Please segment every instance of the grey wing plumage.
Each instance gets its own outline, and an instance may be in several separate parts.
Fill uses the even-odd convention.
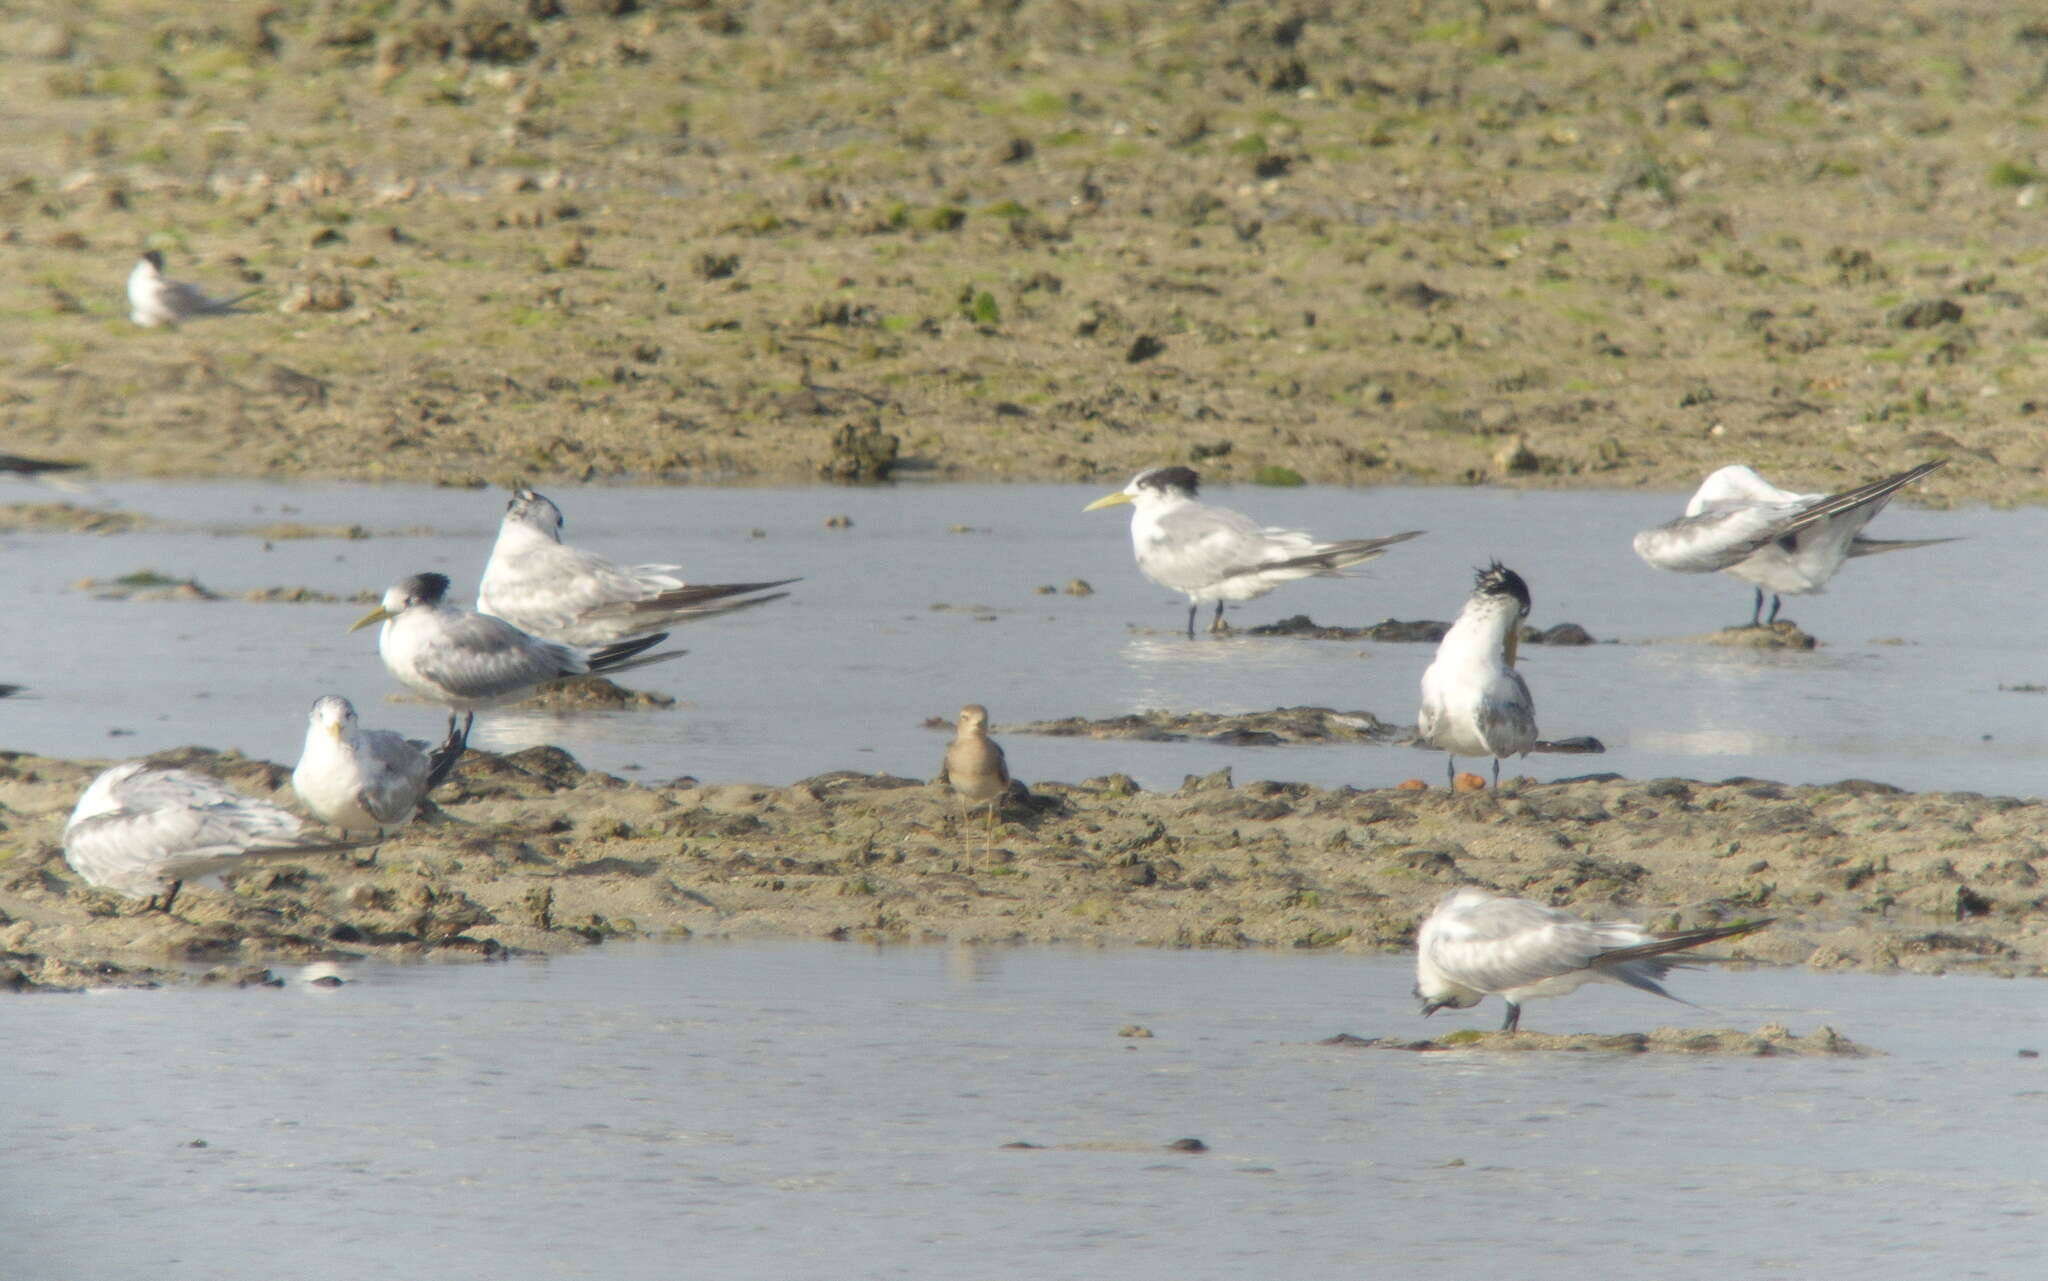
[[[1605,966],[1655,959],[1667,969],[1683,962],[1665,959],[1670,953],[1685,950],[1713,942],[1742,936],[1768,926],[1776,918],[1760,918],[1725,926],[1714,926],[1659,936],[1608,949],[1593,958],[1594,963]]]
[[[1521,672],[1507,668],[1490,686],[1486,697],[1482,699],[1477,716],[1477,726],[1483,739],[1496,756],[1525,754],[1533,748],[1537,733],[1532,696]]]
[[[1246,516],[1228,509],[1191,504],[1163,514],[1158,521],[1156,539],[1138,552],[1141,569],[1164,586],[1185,591],[1208,587],[1243,572],[1246,566],[1266,557],[1268,541],[1264,529]]]
[[[233,313],[239,311],[239,304],[253,296],[258,291],[251,290],[226,300],[213,298],[191,283],[166,281],[166,303],[172,311],[181,316],[190,316]]]
[[[792,578],[756,583],[713,584],[687,586],[664,590],[634,600],[612,603],[589,611],[586,617],[593,620],[645,618],[652,624],[658,625],[673,621],[693,620],[728,613],[785,598],[789,593],[771,590],[800,580]],[[749,594],[761,592],[772,594],[753,596]]]
[[[1858,535],[1851,541],[1847,553],[1852,558],[1940,544],[1960,540],[1955,537],[1903,540],[1873,539]]]
[[[590,552],[560,544],[548,543],[527,548],[488,568],[479,595],[481,609],[537,633],[552,634],[569,628],[588,613],[645,596],[649,588],[607,559]]]
[[[150,770],[123,781],[111,794],[118,807],[69,824],[63,834],[67,860],[91,881],[140,894],[151,892],[159,880],[189,879],[226,869],[251,858],[301,855],[356,847],[354,842],[305,841],[299,818],[269,803],[250,798],[211,779],[183,771]]]
[[[1861,514],[1857,526],[1876,514],[1896,491],[1946,464],[1947,459],[1938,459],[1855,488],[1801,503],[1742,503],[1714,506],[1693,516],[1683,517],[1637,534],[1634,545],[1639,556],[1654,567],[1679,572],[1715,572],[1741,563],[1766,545],[1790,537],[1821,522],[1853,511]],[[1879,546],[1865,552],[1855,552],[1852,543],[1851,556],[1893,549]]]
[[[1455,921],[1431,933],[1430,961],[1456,982],[1483,992],[1501,992],[1585,968],[1593,957],[1620,940],[1601,933],[1601,927],[1521,899],[1496,899],[1460,911]]]
[[[420,675],[460,699],[489,699],[502,697],[561,676],[582,674],[587,669],[583,658],[570,648],[526,634],[502,619],[466,612],[444,616],[444,624],[425,637],[412,658]]]
[[[1633,546],[1640,558],[1655,568],[1684,573],[1711,573],[1742,563],[1760,549],[1793,531],[1790,523],[1800,509],[1793,505],[1728,507],[1679,518],[1636,534]]]
[[[287,811],[252,798],[208,776],[178,769],[147,768],[135,773],[115,786],[110,797],[120,807],[112,813],[134,817],[187,812],[221,826],[207,830],[236,831],[253,837],[297,834],[301,822]]]
[[[359,796],[362,807],[382,824],[395,825],[408,818],[425,794],[431,765],[428,755],[418,746],[392,731],[373,730],[364,732],[361,739],[365,780]]]
[[[1683,1004],[1691,1004],[1665,990],[1659,982],[1674,968],[1698,968],[1672,954],[1712,942],[1744,935],[1772,924],[1773,917],[1726,926],[1710,927],[1658,937],[1605,951],[1594,957],[1589,965],[1630,986]]]
[[[1394,535],[1372,539],[1346,540],[1318,545],[1314,552],[1242,566],[1233,573],[1301,569],[1323,575],[1336,576],[1344,569],[1376,558],[1391,546],[1419,536],[1425,531],[1408,531]]]

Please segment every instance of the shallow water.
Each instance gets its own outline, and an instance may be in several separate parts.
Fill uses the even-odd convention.
[[[24,998],[8,1003],[0,1271],[22,1277],[514,1276],[519,1277],[1232,1277],[1293,1275],[1600,1276],[2027,1276],[2038,1266],[2048,1188],[2039,1156],[2044,1077],[2037,985],[1988,979],[1697,971],[1673,980],[1704,1012],[1600,986],[1528,1009],[1532,1029],[1613,1032],[1676,1025],[1832,1027],[1890,1055],[1861,1061],[1586,1055],[1417,1055],[1316,1045],[1334,1032],[1408,1035],[1495,1024],[1498,1005],[1423,1023],[1408,997],[1409,961],[1324,954],[897,948],[795,943],[611,946],[572,958],[448,969],[363,967],[340,989],[174,990]],[[1199,1156],[1163,1150],[1182,1136],[1208,1144]]]
[[[497,748],[556,742],[592,766],[644,777],[780,782],[842,767],[929,776],[944,744],[922,721],[983,701],[997,723],[1153,709],[1240,711],[1316,703],[1410,724],[1432,646],[1181,637],[1186,602],[1144,581],[1131,561],[1125,512],[1080,512],[1101,487],[909,485],[879,489],[555,489],[570,540],[621,560],[681,560],[704,582],[802,575],[790,600],[678,631],[688,658],[631,675],[627,683],[677,696],[676,709],[562,717],[493,711],[479,718],[478,743]],[[1798,782],[1868,776],[1907,787],[2036,794],[2048,748],[2044,697],[1998,686],[2048,683],[2048,604],[2033,590],[2048,511],[1885,511],[1872,534],[1968,540],[1850,563],[1826,595],[1788,600],[1785,612],[1824,641],[1815,653],[1758,654],[1668,641],[1747,619],[1750,588],[1733,578],[1655,573],[1634,558],[1630,535],[1681,510],[1683,496],[1664,494],[1231,488],[1214,500],[1333,537],[1428,529],[1351,579],[1297,582],[1232,613],[1241,627],[1305,612],[1324,624],[1455,616],[1476,565],[1498,554],[1532,583],[1536,625],[1576,620],[1612,646],[1523,649],[1545,738],[1594,734],[1610,748],[1604,757],[1531,756],[1518,767],[1539,779],[1610,770],[1636,777],[1753,775]],[[282,584],[350,595],[432,567],[471,597],[504,503],[498,492],[258,483],[108,484],[84,501],[156,515],[180,527],[121,536],[0,535],[0,563],[18,599],[0,622],[1,679],[31,690],[0,702],[0,746],[66,755],[123,756],[194,742],[287,762],[297,758],[305,708],[323,692],[351,696],[369,723],[432,736],[442,717],[424,704],[392,704],[371,633],[345,633],[366,606],[102,601],[71,586],[148,567],[230,593]],[[1018,776],[1073,780],[1120,769],[1152,788],[1230,765],[1237,775],[1372,786],[1441,775],[1443,756],[1410,748],[1264,748],[1008,737]],[[278,521],[364,525],[377,537],[264,542],[246,531]],[[1079,576],[1097,589],[1089,598],[1035,592]],[[16,485],[17,502],[48,497]]]

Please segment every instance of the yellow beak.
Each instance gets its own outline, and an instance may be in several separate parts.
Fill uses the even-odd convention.
[[[1504,654],[1506,665],[1512,669],[1516,662],[1519,640],[1519,624],[1509,631],[1504,646]]]
[[[1106,508],[1111,506],[1130,503],[1134,500],[1124,491],[1117,491],[1092,502],[1084,508],[1084,512]]]
[[[370,625],[393,617],[381,604],[351,625],[348,630],[352,633]]]

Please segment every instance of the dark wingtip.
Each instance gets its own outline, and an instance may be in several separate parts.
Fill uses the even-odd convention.
[[[429,752],[429,771],[422,793],[423,797],[430,793],[453,773],[466,749],[466,741],[470,726],[468,722],[458,723],[451,719],[448,736],[444,742]]]

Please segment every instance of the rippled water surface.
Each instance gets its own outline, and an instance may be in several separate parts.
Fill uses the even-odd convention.
[[[479,721],[479,743],[497,748],[555,741],[596,768],[777,783],[840,767],[928,776],[943,744],[922,722],[971,700],[989,704],[996,723],[1152,709],[1239,711],[1305,704],[1361,709],[1408,724],[1431,646],[1181,637],[1186,603],[1141,578],[1129,556],[1127,509],[1082,514],[1096,487],[911,485],[876,490],[557,489],[571,540],[621,560],[679,560],[703,582],[802,575],[791,600],[677,632],[690,656],[628,679],[679,699],[673,710],[556,717],[497,711]],[[1533,756],[1521,768],[1541,779],[1607,769],[1637,777],[1757,775],[1798,782],[1868,776],[1905,786],[2035,794],[2048,752],[2047,697],[1999,687],[2048,683],[2043,594],[2033,590],[2048,512],[1887,510],[1872,532],[1892,537],[1959,536],[1967,541],[1852,562],[1825,596],[1790,599],[1785,610],[1825,643],[1812,654],[1762,654],[1667,642],[1747,618],[1749,587],[1731,578],[1654,573],[1629,551],[1631,532],[1678,512],[1681,495],[1236,488],[1215,500],[1332,537],[1428,529],[1351,579],[1302,581],[1233,612],[1240,626],[1306,612],[1325,624],[1455,616],[1475,564],[1497,554],[1531,581],[1538,626],[1570,619],[1617,645],[1523,650],[1545,737],[1594,734],[1611,749],[1604,758]],[[167,526],[127,535],[0,535],[0,563],[17,600],[0,620],[1,680],[31,687],[0,705],[0,747],[110,757],[194,742],[294,760],[308,704],[326,691],[353,697],[367,721],[428,736],[441,718],[422,704],[391,704],[371,632],[345,633],[365,605],[101,600],[73,585],[149,568],[230,594],[279,585],[350,596],[432,567],[471,599],[504,502],[498,493],[383,487],[212,483],[108,485],[83,500],[159,517]],[[1438,774],[1443,758],[1408,748],[1270,748],[1011,738],[1008,750],[1020,777],[1071,779],[1122,769],[1152,787],[1230,765],[1239,775],[1373,786]],[[250,532],[281,521],[364,526],[373,538],[266,539]],[[1080,577],[1095,595],[1038,594]]]
[[[2039,984],[1993,980],[1699,971],[1673,981],[1703,1012],[1610,987],[1528,1007],[1530,1028],[1616,1032],[1658,1025],[1833,1027],[1890,1055],[1856,1061],[1557,1054],[1408,1054],[1317,1045],[1334,1032],[1407,1035],[1496,1022],[1498,1006],[1425,1023],[1413,1012],[1408,961],[1331,955],[902,948],[799,943],[612,946],[565,960],[456,968],[360,968],[341,989],[176,990],[19,998],[6,1004],[8,1051],[1,1059],[0,1270],[9,1276],[231,1279],[288,1276],[631,1278],[1452,1276],[2024,1277],[2038,1269],[2048,1194],[2042,1158],[2044,1086]],[[1184,1136],[1208,1145],[1200,1155],[1165,1150]]]

